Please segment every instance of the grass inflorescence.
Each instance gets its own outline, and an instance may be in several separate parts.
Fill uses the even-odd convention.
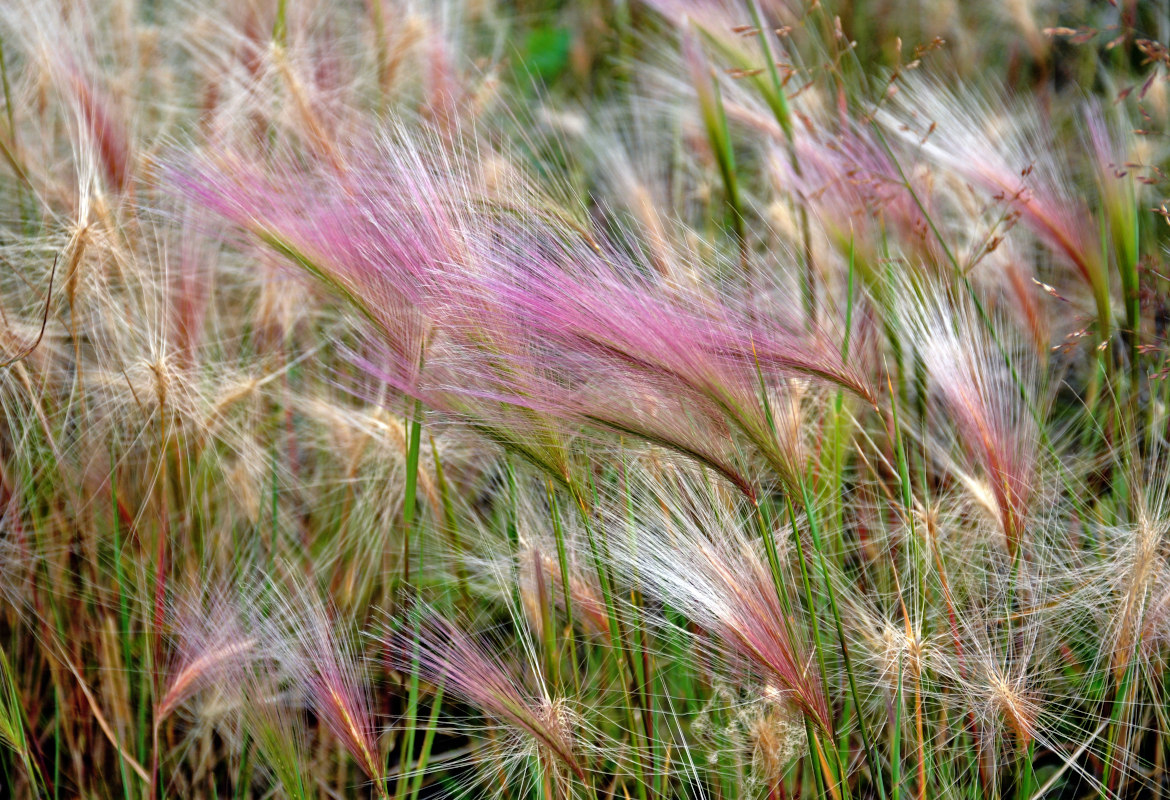
[[[1167,267],[1170,17],[1161,5],[737,0],[209,2],[11,0],[0,14],[0,797],[51,798],[722,798],[1154,798],[1170,793],[1170,272]]]

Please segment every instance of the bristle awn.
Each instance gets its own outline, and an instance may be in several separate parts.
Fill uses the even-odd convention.
[[[415,627],[420,633],[413,638],[419,641],[418,649],[408,662],[404,652],[406,648],[391,646],[391,653],[398,652],[395,662],[401,669],[416,663],[432,683],[443,683],[448,694],[459,697],[524,736],[545,764],[558,763],[556,781],[576,779],[587,783],[585,770],[575,751],[575,733],[572,713],[560,700],[552,698],[543,682],[535,696],[523,688],[513,673],[462,629],[418,603],[412,611],[419,620]],[[391,634],[391,638],[403,645],[402,637]]]
[[[900,178],[902,187],[908,192],[948,259],[957,281],[962,287],[986,332],[1006,366],[1021,401],[1040,431],[1040,442],[1054,455],[1060,456],[1054,450],[1053,442],[1048,439],[1044,416],[1034,402],[1025,379],[1021,376],[1016,364],[1000,336],[998,328],[972,284],[970,278],[948,246],[903,169],[877,123],[872,121],[871,125],[875,135]],[[1095,401],[1086,405],[1090,409],[1095,408]],[[1091,384],[1089,394],[1091,399],[1094,392]],[[1107,331],[1109,325],[1102,323]]]
[[[938,242],[953,270],[956,279],[964,289],[971,301],[982,323],[993,340],[1012,376],[1017,389],[1034,416],[1039,420],[1039,413],[1031,404],[1031,398],[1027,397],[1024,383],[1017,372],[1015,364],[1001,342],[997,330],[978,295],[975,291],[968,276],[934,222],[933,217],[926,208],[885,138],[877,121],[871,121],[870,125],[877,141],[898,173],[902,186],[910,195],[934,237]]]

